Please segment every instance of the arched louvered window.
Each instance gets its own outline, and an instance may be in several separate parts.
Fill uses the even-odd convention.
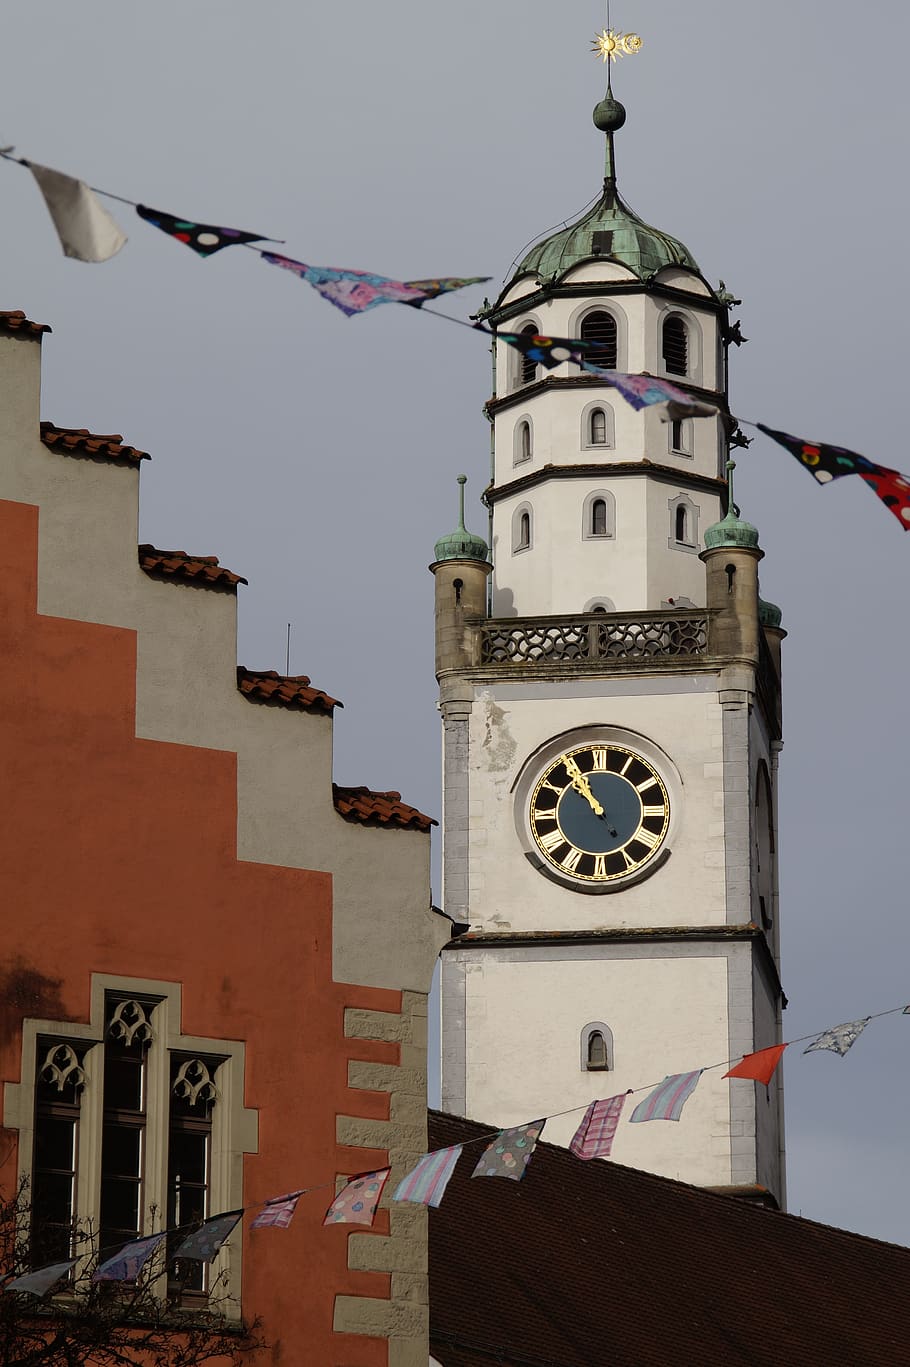
[[[589,440],[592,445],[607,445],[607,420],[605,411],[600,408],[594,408],[589,415]]]
[[[521,462],[531,459],[532,451],[531,430],[530,425],[527,421],[523,421],[519,426],[518,458]]]
[[[582,339],[596,344],[593,350],[587,354],[588,359],[594,364],[607,369],[616,369],[618,354],[618,336],[616,319],[606,311],[598,311],[585,315],[581,325],[580,334]]]
[[[537,377],[538,369],[537,362],[521,352],[519,370],[519,385],[526,385],[534,382]],[[537,335],[537,326],[532,323],[522,327],[519,336],[531,338]]]
[[[591,505],[591,535],[596,536],[608,536],[608,526],[607,505],[605,499],[597,498]]]
[[[688,508],[683,504],[679,504],[675,510],[675,541],[687,544],[689,543],[688,526]]]
[[[664,364],[668,373],[683,376],[688,374],[689,353],[687,325],[682,317],[674,314],[665,319],[663,326],[662,343],[662,352]]]

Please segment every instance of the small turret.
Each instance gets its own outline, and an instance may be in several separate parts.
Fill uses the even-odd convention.
[[[456,530],[435,543],[435,560],[429,567],[435,578],[436,670],[437,676],[447,670],[468,668],[479,662],[479,634],[475,627],[486,615],[486,581],[492,569],[486,541],[466,529],[464,518],[464,495],[467,476],[459,474],[459,521]]]
[[[734,501],[733,482],[734,461],[730,460],[726,466],[728,477],[728,511],[723,519],[709,527],[705,533],[705,550],[699,555],[706,567],[707,607],[713,611],[710,633],[710,650],[713,655],[747,660],[757,664],[759,657],[759,619],[758,564],[764,553],[760,548],[758,529],[740,517],[740,510]]]

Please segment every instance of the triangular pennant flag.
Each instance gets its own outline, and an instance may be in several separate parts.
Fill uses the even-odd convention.
[[[174,1257],[191,1259],[208,1262],[213,1261],[243,1214],[243,1208],[215,1216],[205,1221],[202,1226],[184,1240],[175,1251]]]
[[[758,1081],[768,1086],[788,1044],[779,1044],[744,1056],[741,1062],[722,1076],[726,1078],[742,1078]]]
[[[203,257],[207,257],[231,245],[273,240],[262,235],[216,225],[200,223],[182,218],[138,204],[136,210],[140,217],[189,247]]]
[[[547,336],[531,333],[515,333],[498,331],[495,336],[519,351],[530,360],[551,369],[569,360],[581,364],[584,358],[596,353],[602,344],[590,339],[571,339]]]
[[[868,1017],[842,1024],[825,1031],[802,1052],[806,1054],[815,1051],[833,1051],[842,1057],[847,1053],[872,1018]]]
[[[865,483],[871,488],[894,515],[905,530],[910,530],[910,481],[898,471],[877,465],[871,462],[866,462],[866,468],[859,471]]]
[[[756,422],[756,427],[767,436],[788,450],[800,463],[804,465],[818,482],[824,484],[846,475],[861,473],[872,464],[866,458],[848,449],[824,443],[815,443],[766,426]]]
[[[265,261],[289,271],[310,283],[316,290],[348,316],[364,312],[383,303],[392,302],[406,303],[418,306],[426,300],[458,288],[485,281],[486,277],[462,278],[445,278],[411,282],[399,281],[367,272],[314,266],[271,252],[263,251],[259,253]]]
[[[251,1229],[266,1227],[288,1228],[292,1220],[302,1192],[296,1192],[268,1200],[260,1212],[251,1223]]]
[[[472,1177],[502,1177],[517,1181],[522,1179],[546,1120],[544,1119],[501,1131],[495,1140],[488,1145],[472,1173]]]
[[[4,1292],[17,1291],[41,1298],[75,1267],[75,1258],[49,1265],[33,1272],[21,1275],[6,1283],[0,1289]]]
[[[393,1195],[392,1200],[422,1204],[436,1208],[440,1205],[448,1182],[454,1171],[462,1151],[461,1144],[423,1155],[415,1166],[398,1185]]]
[[[670,382],[646,375],[621,373],[599,367],[582,358],[579,363],[584,371],[597,377],[616,389],[629,404],[637,410],[656,405],[660,406],[661,421],[673,421],[688,417],[708,417],[717,415],[719,410],[716,406],[697,399]]]
[[[94,263],[106,261],[118,253],[128,239],[92,191],[84,182],[42,165],[26,162],[42,194],[66,256],[82,261]]]
[[[391,1172],[390,1167],[359,1175],[346,1183],[329,1207],[323,1221],[323,1226],[342,1223],[372,1225],[380,1199]]]
[[[114,1256],[99,1264],[91,1278],[93,1282],[107,1281],[124,1282],[134,1282],[156,1249],[167,1236],[166,1232],[156,1234],[127,1243]]]
[[[614,1138],[626,1097],[624,1093],[607,1099],[597,1100],[591,1103],[569,1146],[571,1152],[577,1157],[585,1161],[599,1157],[605,1157],[610,1155]]]
[[[640,1123],[653,1120],[667,1120],[678,1121],[685,1103],[696,1087],[700,1078],[702,1070],[696,1070],[691,1072],[667,1076],[635,1109],[630,1118],[630,1123]]]

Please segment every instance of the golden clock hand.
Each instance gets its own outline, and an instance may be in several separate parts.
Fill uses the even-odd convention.
[[[569,757],[564,761],[566,769],[570,777],[572,788],[586,799],[596,815],[603,816],[604,809],[591,790],[588,778],[582,772],[573,758]]]

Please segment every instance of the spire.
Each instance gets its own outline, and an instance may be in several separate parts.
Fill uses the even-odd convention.
[[[456,559],[470,559],[488,562],[488,548],[486,542],[480,537],[469,532],[465,525],[465,486],[468,478],[462,474],[457,477],[459,488],[459,520],[456,530],[437,541],[435,547],[435,562]]]
[[[759,540],[759,533],[755,527],[741,518],[739,508],[734,500],[733,473],[737,463],[731,459],[726,462],[728,482],[728,508],[725,517],[720,521],[707,528],[704,536],[706,549],[731,548],[757,548]]]

